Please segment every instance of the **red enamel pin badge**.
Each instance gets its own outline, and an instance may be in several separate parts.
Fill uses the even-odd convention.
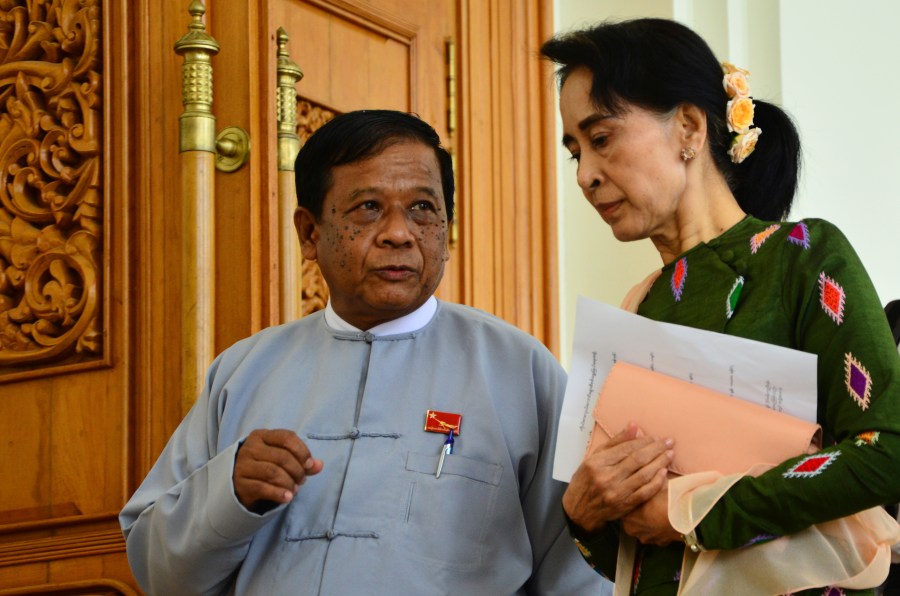
[[[431,432],[436,432],[448,434],[452,429],[455,435],[460,435],[461,418],[461,414],[451,413],[432,410],[427,410],[426,415],[424,430]]]

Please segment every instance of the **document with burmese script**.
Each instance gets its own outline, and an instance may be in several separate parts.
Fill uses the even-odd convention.
[[[583,458],[593,426],[592,414],[598,395],[613,364],[620,360],[678,378],[809,421],[816,421],[816,355],[752,340],[668,323],[657,322],[606,304],[580,297],[577,304],[575,330],[569,375],[559,426],[553,477],[567,483]]]

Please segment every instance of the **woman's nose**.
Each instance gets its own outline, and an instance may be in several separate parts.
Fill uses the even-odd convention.
[[[583,160],[579,162],[576,176],[577,182],[584,192],[588,192],[600,186],[601,182],[601,177],[599,169],[588,161]]]

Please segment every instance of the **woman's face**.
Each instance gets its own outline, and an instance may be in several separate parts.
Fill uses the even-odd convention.
[[[621,115],[613,115],[597,108],[590,96],[592,73],[584,67],[570,73],[561,89],[560,108],[564,132],[563,143],[577,163],[577,180],[586,198],[608,224],[619,241],[628,241],[673,234],[676,226],[676,211],[687,184],[686,169],[680,156],[683,136],[676,119],[659,115],[636,106],[626,106]]]

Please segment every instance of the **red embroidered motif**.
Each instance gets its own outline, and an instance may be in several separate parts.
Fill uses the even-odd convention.
[[[819,475],[825,469],[840,455],[840,451],[816,454],[806,457],[783,474],[785,478],[811,477]]]
[[[809,249],[810,245],[809,232],[805,223],[799,222],[792,230],[788,236],[788,241],[796,245],[802,246],[805,249]]]
[[[871,376],[865,367],[848,352],[845,355],[845,383],[849,393],[861,408],[865,410],[869,407],[872,385],[872,381]]]
[[[750,245],[751,247],[751,253],[755,254],[767,239],[776,231],[782,227],[778,224],[774,224],[751,237]]]
[[[822,272],[819,277],[818,281],[820,289],[820,303],[823,309],[838,325],[842,324],[845,301],[845,293],[842,286]]]
[[[671,288],[676,301],[680,301],[683,291],[687,274],[687,261],[685,256],[676,263],[671,281]]]

